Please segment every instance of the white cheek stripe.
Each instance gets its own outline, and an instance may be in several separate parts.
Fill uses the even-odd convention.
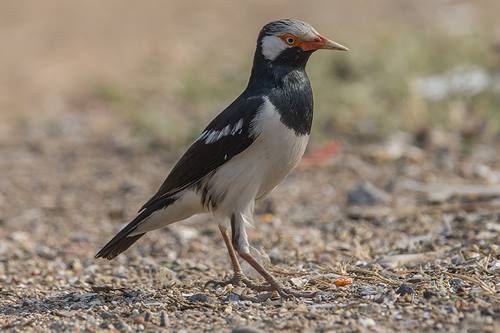
[[[204,131],[198,139],[199,140],[203,140],[207,144],[213,143],[217,141],[226,136],[231,135],[233,136],[237,134],[241,134],[242,132],[243,123],[243,119],[241,119],[233,126],[230,124],[224,127],[223,129],[219,130],[208,131]]]
[[[262,40],[261,44],[262,48],[262,53],[265,58],[271,61],[272,61],[277,58],[279,54],[289,46],[282,40],[279,37],[275,36],[265,36]]]

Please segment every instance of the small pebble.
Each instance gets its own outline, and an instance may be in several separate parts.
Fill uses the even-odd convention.
[[[496,260],[491,264],[490,269],[493,273],[494,272],[500,271],[500,260]]]
[[[326,301],[330,301],[334,299],[335,299],[335,294],[322,291],[318,291],[315,296],[314,299],[314,301],[318,303]],[[337,286],[333,285],[331,287],[332,290],[335,290]]]
[[[377,294],[377,290],[375,288],[369,287],[363,287],[359,289],[357,293],[361,296],[366,296],[373,295]]]
[[[262,333],[262,331],[255,328],[247,327],[240,327],[242,328],[237,328],[232,330],[231,333]]]
[[[489,308],[482,308],[480,312],[481,316],[487,316],[494,317],[495,315],[495,311],[493,309]]]
[[[272,293],[268,292],[266,293],[261,293],[256,296],[256,301],[259,303],[265,302],[269,302],[270,305],[271,303]]]
[[[102,329],[110,329],[110,330],[114,328],[115,327],[111,324],[106,322],[103,322],[98,326]]]
[[[124,331],[132,331],[131,327],[126,323],[122,321],[118,321],[118,322],[113,323],[113,325],[117,330]]]
[[[464,286],[464,281],[458,278],[454,278],[449,281],[450,286],[454,288],[459,288]]]
[[[451,262],[456,265],[463,264],[465,261],[462,255],[456,255],[451,258]]]
[[[208,295],[202,293],[198,293],[188,297],[187,300],[190,302],[201,302],[205,303],[209,302],[209,298]]]
[[[167,325],[167,317],[164,311],[161,311],[160,318],[160,327],[166,327]]]
[[[415,292],[414,288],[411,285],[402,283],[404,284],[401,284],[396,291],[396,293],[400,295],[401,296],[409,295],[413,295]]]
[[[225,299],[225,302],[236,302],[240,301],[240,296],[238,294],[234,293],[230,293]]]
[[[117,315],[113,313],[105,312],[100,312],[99,315],[100,315],[102,319],[108,319],[117,320],[119,319]]]
[[[423,297],[426,299],[430,299],[438,295],[436,291],[431,289],[426,289],[423,293]]]
[[[377,188],[373,184],[366,182],[368,183],[359,184],[347,194],[347,201],[348,205],[374,205],[378,203],[384,203],[389,201],[389,195],[383,191]]]
[[[366,328],[375,326],[376,324],[374,320],[370,318],[361,318],[359,321],[360,325]]]

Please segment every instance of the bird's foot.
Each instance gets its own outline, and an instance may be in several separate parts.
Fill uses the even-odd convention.
[[[279,282],[273,279],[270,283],[267,290],[278,294],[281,298],[285,299],[296,298],[313,298],[319,293],[317,292],[304,292],[298,291],[288,288],[283,287]]]
[[[319,292],[301,292],[286,288],[281,287],[277,288],[266,285],[265,291],[269,291],[268,292],[260,294],[256,297],[246,298],[249,300],[260,303],[264,302],[269,299],[274,299],[279,296],[281,299],[287,300],[295,298],[314,298]]]
[[[236,272],[231,279],[222,281],[216,280],[210,280],[205,284],[204,289],[205,289],[211,286],[215,288],[220,287],[224,288],[229,285],[238,286],[244,286],[257,292],[269,292],[269,298],[271,298],[273,293],[277,293],[280,297],[284,299],[297,298],[312,298],[316,296],[318,292],[302,292],[287,288],[285,288],[279,284],[257,284],[248,278],[242,273]]]
[[[205,284],[204,289],[210,286],[215,288],[220,287],[225,287],[231,284],[231,285],[235,286],[239,286],[243,285],[253,290],[258,291],[268,291],[272,290],[272,287],[267,285],[260,285],[256,284],[245,276],[242,272],[235,272],[232,278],[228,280],[221,281],[217,280],[210,280]]]

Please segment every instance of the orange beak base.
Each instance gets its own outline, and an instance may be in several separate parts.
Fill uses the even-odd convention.
[[[314,51],[319,49],[340,50],[344,51],[348,51],[350,50],[346,47],[338,43],[328,39],[320,35],[316,35],[318,36],[312,41],[303,41],[300,45],[304,51]]]

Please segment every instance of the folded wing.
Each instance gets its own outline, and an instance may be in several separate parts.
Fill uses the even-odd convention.
[[[242,95],[212,121],[176,164],[155,195],[141,207],[140,212],[156,205],[156,203],[174,195],[196,184],[207,175],[249,147],[255,139],[256,134],[252,132],[252,121],[263,102],[262,97],[246,97]]]

